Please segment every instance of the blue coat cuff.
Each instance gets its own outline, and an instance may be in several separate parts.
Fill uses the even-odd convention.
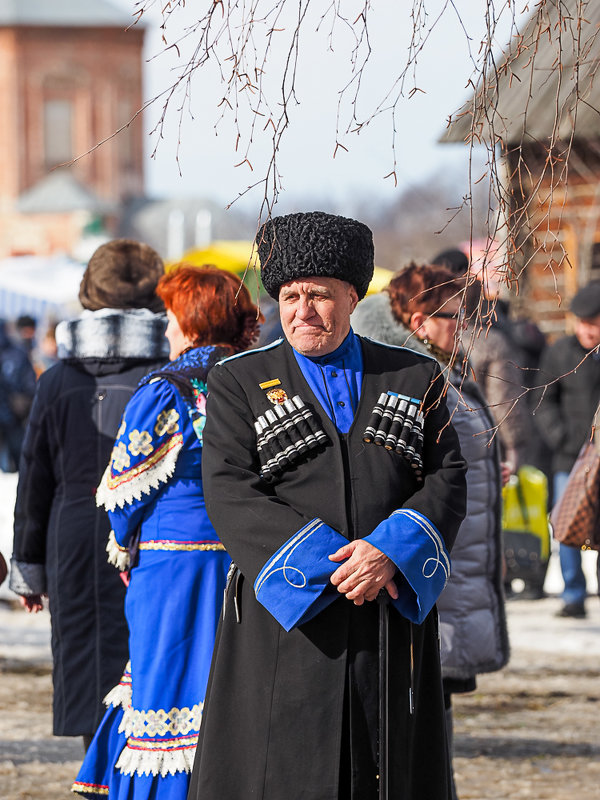
[[[441,534],[425,516],[411,509],[400,509],[393,512],[390,517],[380,523],[365,540],[380,550],[396,565],[404,580],[396,579],[399,591],[399,599],[390,601],[402,615],[414,623],[421,624],[424,620],[444,588],[450,573],[450,558]]]
[[[254,584],[255,597],[287,631],[310,620],[340,596],[328,579],[340,565],[329,560],[329,556],[348,543],[347,539],[316,517],[294,535],[265,563]]]

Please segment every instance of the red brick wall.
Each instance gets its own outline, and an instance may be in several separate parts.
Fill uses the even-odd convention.
[[[18,253],[47,254],[58,251],[72,252],[90,216],[78,212],[67,214],[21,215],[16,210],[17,197],[48,174],[44,143],[44,102],[49,99],[68,99],[72,104],[72,139],[74,156],[81,156],[72,167],[73,175],[101,198],[117,205],[128,196],[141,196],[144,190],[143,161],[143,135],[141,114],[122,133],[112,136],[142,106],[142,51],[143,29],[17,27],[0,29],[0,229],[0,257]],[[102,146],[92,149],[105,139],[109,139]]]
[[[83,155],[101,141],[115,132],[122,122],[120,105],[125,101],[134,113],[142,105],[142,57],[143,31],[134,29],[126,31],[109,28],[74,29],[70,28],[30,28],[0,29],[0,107],[3,123],[0,129],[0,167],[2,176],[0,201],[12,200],[47,174],[44,153],[44,100],[53,98],[68,99],[73,103],[73,154],[83,156],[74,166],[75,176],[104,199],[118,201],[131,194],[143,193],[142,125],[140,116],[133,122],[130,131],[119,134],[88,155]],[[132,136],[130,164],[122,164],[123,136]]]

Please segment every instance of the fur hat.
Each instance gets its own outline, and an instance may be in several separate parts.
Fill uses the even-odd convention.
[[[270,296],[277,300],[280,287],[291,280],[314,277],[329,277],[348,282],[356,288],[360,300],[364,297],[373,275],[374,265],[374,248],[371,230],[364,224],[352,219],[318,212],[292,214],[271,219],[262,226],[256,238],[261,265],[261,275],[264,287]]]
[[[146,308],[155,312],[164,310],[163,302],[154,294],[159,279],[164,273],[164,264],[159,255],[148,245],[133,240],[115,239],[99,247],[91,257],[80,284],[79,299],[85,309],[94,311],[104,308],[114,308],[123,309]]]
[[[570,311],[578,317],[584,319],[589,319],[600,315],[600,280],[593,280],[577,292],[571,300]]]

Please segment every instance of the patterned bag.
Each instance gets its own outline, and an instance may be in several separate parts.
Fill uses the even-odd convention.
[[[561,497],[552,510],[550,519],[555,539],[563,544],[578,548],[600,550],[600,453],[593,442],[585,442],[570,473],[567,485]]]

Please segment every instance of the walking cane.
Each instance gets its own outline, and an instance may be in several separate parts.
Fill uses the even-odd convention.
[[[388,676],[389,672],[388,653],[389,611],[389,597],[386,590],[382,589],[379,593],[377,598],[379,606],[379,636],[378,671],[379,701],[378,738],[379,742],[378,755],[379,785],[379,800],[389,800],[389,779],[388,720]]]

